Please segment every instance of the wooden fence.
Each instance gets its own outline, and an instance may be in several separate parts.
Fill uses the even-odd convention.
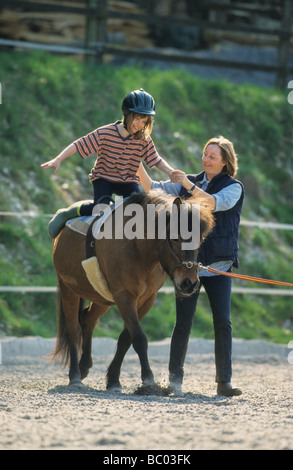
[[[267,288],[233,286],[232,292],[234,294],[270,295],[276,296],[293,296],[293,289]],[[0,292],[16,293],[19,292],[24,294],[29,293],[57,293],[57,286],[23,286],[0,286]],[[262,222],[241,220],[239,225],[243,226],[263,228],[267,228],[275,230],[288,230],[293,231],[293,224],[282,224],[270,222]],[[25,212],[14,212],[0,211],[0,217],[33,217],[31,218],[40,217],[51,218],[54,214],[41,214],[33,211]],[[174,294],[174,287],[168,286],[163,286],[159,291],[160,293],[169,294]],[[202,290],[199,292],[203,293],[206,291]]]
[[[62,15],[76,15],[85,19],[83,44],[78,47],[73,44],[55,44],[61,34],[55,31],[54,44],[46,44],[37,42],[10,39],[7,30],[0,42],[0,46],[27,47],[50,50],[63,53],[81,53],[90,61],[102,61],[105,56],[135,57],[145,59],[219,67],[225,67],[246,70],[256,70],[276,74],[276,85],[283,88],[287,87],[289,73],[293,73],[293,68],[290,64],[290,56],[293,34],[291,27],[291,23],[293,11],[292,0],[268,1],[267,4],[241,3],[232,0],[202,1],[194,2],[192,15],[172,14],[165,15],[157,13],[157,9],[152,12],[154,5],[160,4],[160,0],[145,0],[143,8],[136,5],[143,2],[129,2],[109,0],[72,0],[62,4],[56,0],[43,0],[38,2],[26,0],[0,0],[0,12],[22,11],[29,15],[40,12],[45,20],[47,15],[53,15],[57,18]],[[202,35],[216,35],[220,39],[228,36],[231,41],[237,41],[251,38],[250,43],[259,44],[264,40],[277,48],[278,52],[278,59],[275,65],[237,61],[225,60],[203,57],[196,52],[191,52],[183,49],[131,46],[119,43],[115,38],[109,41],[109,24],[115,22],[119,25],[123,20],[130,32],[131,24],[135,23],[137,28],[144,29],[146,35],[148,30],[156,26],[165,27],[176,26],[182,28],[196,29]],[[256,24],[251,24],[235,20],[236,15],[248,18],[257,16],[261,21]],[[271,21],[274,26],[269,28],[264,19],[273,17],[274,14],[278,20]],[[171,0],[168,4],[173,5],[177,2]],[[259,26],[260,22],[264,22],[265,26]],[[1,15],[0,17],[0,35],[1,33]],[[234,21],[230,20],[232,14]]]

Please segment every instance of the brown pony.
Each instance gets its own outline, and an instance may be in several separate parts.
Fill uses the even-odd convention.
[[[93,331],[100,317],[105,314],[110,306],[116,304],[124,322],[124,328],[118,340],[116,353],[107,371],[107,390],[122,389],[119,380],[121,366],[125,355],[131,344],[139,357],[141,368],[141,377],[143,385],[154,385],[154,377],[149,365],[147,351],[147,339],[139,323],[153,305],[158,291],[169,275],[173,282],[178,295],[191,295],[199,285],[196,260],[197,250],[182,250],[182,236],[170,238],[170,210],[165,219],[166,237],[160,238],[158,234],[158,209],[155,213],[155,236],[150,238],[146,236],[146,228],[144,228],[144,236],[131,239],[124,237],[115,238],[115,216],[111,214],[112,222],[113,238],[94,238],[94,256],[102,277],[108,288],[109,296],[98,291],[89,280],[82,263],[86,259],[85,236],[72,230],[67,225],[53,241],[53,259],[58,278],[60,296],[59,303],[57,339],[53,359],[59,359],[65,365],[69,364],[69,374],[70,384],[81,384],[81,380],[85,378],[93,364],[91,352]],[[124,227],[131,220],[126,209],[131,204],[139,205],[142,209],[144,217],[142,224],[146,221],[147,208],[149,204],[161,207],[177,208],[178,220],[181,209],[185,208],[189,217],[191,213],[192,203],[155,191],[147,194],[141,193],[133,195],[124,202],[123,223]],[[201,204],[199,221],[200,227],[200,243],[213,228],[214,220],[210,207]],[[82,298],[92,302],[84,309],[80,309]],[[198,204],[198,199],[192,201]]]

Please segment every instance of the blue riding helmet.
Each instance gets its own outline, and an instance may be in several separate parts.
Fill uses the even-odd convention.
[[[134,112],[138,114],[151,115],[155,115],[155,102],[152,96],[141,88],[138,90],[133,91],[126,95],[122,103],[122,110],[128,110]]]

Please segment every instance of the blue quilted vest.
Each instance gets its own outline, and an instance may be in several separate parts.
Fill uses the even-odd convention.
[[[240,198],[237,202],[234,207],[226,211],[220,211],[214,213],[216,223],[214,228],[201,245],[198,254],[197,260],[206,266],[219,261],[232,260],[234,267],[238,267],[239,263],[238,258],[238,254],[239,248],[238,243],[240,218],[244,197],[244,189],[241,182],[224,174],[218,174],[210,181],[205,192],[212,195],[218,192],[222,189],[237,182],[241,184],[242,188],[242,193]],[[204,172],[197,175],[187,175],[189,180],[199,186],[199,182],[203,179]],[[180,197],[187,198],[191,196],[183,186],[180,192]]]

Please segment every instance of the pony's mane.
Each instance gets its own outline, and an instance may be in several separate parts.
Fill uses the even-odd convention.
[[[162,204],[166,207],[171,204],[172,204],[175,199],[175,197],[167,194],[162,190],[155,189],[157,190],[152,190],[148,193],[140,192],[142,193],[136,193],[130,196],[130,197],[127,202],[128,204],[132,204],[134,203],[142,205],[142,207],[146,207],[147,204],[152,204],[157,205]]]
[[[166,207],[173,203],[178,196],[174,196],[167,194],[161,189],[154,189],[156,190],[151,190],[147,193],[142,192],[131,195],[129,199],[127,200],[127,204],[137,203],[144,207],[148,204],[156,204],[154,205],[162,204]],[[189,206],[192,204],[198,204],[201,206],[201,210],[208,211],[208,212],[212,210],[212,208],[205,197],[195,196],[197,197],[191,197],[186,200],[182,199],[181,198],[181,202]]]
[[[175,200],[179,197],[166,194],[163,190],[152,190],[148,193],[137,193],[132,195],[126,202],[126,204],[140,204],[146,212],[147,205],[152,204],[157,207],[156,214],[159,214],[160,210],[164,208],[170,208]],[[215,222],[212,210],[212,206],[208,203],[206,197],[191,197],[186,200],[180,198],[181,200],[181,204],[185,204],[184,205],[190,213],[192,210],[192,205],[195,204],[200,206],[200,219],[201,231],[202,237],[206,237],[214,227]]]

